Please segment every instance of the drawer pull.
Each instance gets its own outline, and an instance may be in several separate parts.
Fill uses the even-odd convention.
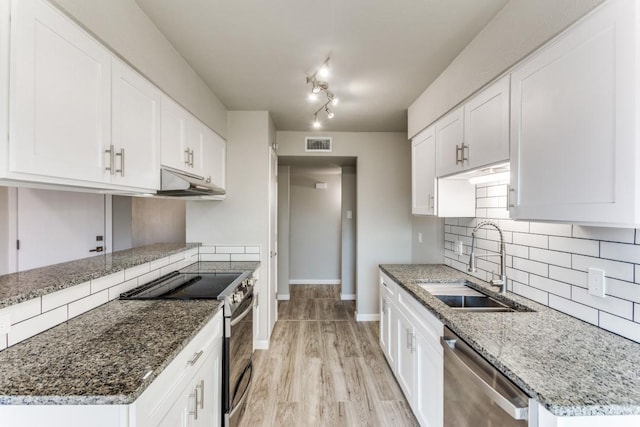
[[[200,410],[204,408],[204,380],[201,380],[200,383],[195,386],[196,398],[196,399],[199,403]],[[200,399],[198,400],[197,398],[198,390],[200,390]]]
[[[202,350],[197,353],[195,353],[193,359],[188,362],[188,365],[194,365],[197,361],[203,354],[204,351]]]

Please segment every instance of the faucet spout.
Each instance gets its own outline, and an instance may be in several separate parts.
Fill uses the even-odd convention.
[[[480,229],[489,226],[494,228],[498,231],[500,238],[500,243],[499,254],[495,254],[479,255],[483,257],[498,256],[501,258],[500,262],[499,279],[493,279],[489,282],[493,285],[500,286],[500,293],[505,295],[507,283],[506,270],[506,252],[503,232],[495,222],[489,221],[483,221],[476,225],[472,232],[472,238],[469,263],[468,272],[477,272],[475,259],[478,255],[474,254],[475,240],[475,234]]]

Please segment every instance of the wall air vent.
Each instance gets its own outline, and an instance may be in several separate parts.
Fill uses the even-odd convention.
[[[332,152],[331,138],[329,137],[305,137],[305,152]]]

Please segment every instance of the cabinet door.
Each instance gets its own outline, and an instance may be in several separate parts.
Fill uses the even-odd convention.
[[[114,151],[113,160],[112,183],[153,190],[160,188],[160,91],[145,79],[129,67],[114,58],[112,66],[112,78],[113,98],[112,113],[112,136]]]
[[[210,129],[204,126],[203,164],[204,164],[202,175],[205,179],[209,179],[212,183],[221,188],[226,188],[226,142],[220,136]]]
[[[636,105],[638,67],[633,24],[639,5],[632,0],[609,1],[534,54],[512,73],[511,161],[511,216],[516,219],[565,221],[608,224],[631,224],[635,222],[634,208],[637,190],[638,144],[635,132],[637,114]]]
[[[381,290],[381,309],[380,330],[380,334],[379,339],[381,348],[389,364],[393,368],[393,361],[391,357],[390,350],[390,342],[391,332],[392,326],[390,321],[391,319],[390,312],[391,310],[390,303],[387,297],[382,294],[383,290]]]
[[[13,0],[12,5],[11,46],[9,172],[36,174],[42,177],[36,180],[46,181],[46,176],[96,182],[110,182],[110,175],[105,169],[105,149],[110,145],[111,137],[111,55],[107,50],[46,1],[38,0]]]
[[[505,76],[464,104],[464,137],[465,143],[468,147],[469,168],[473,169],[480,167],[509,161],[509,110],[510,106],[509,91],[509,76]]]
[[[187,170],[190,162],[187,145],[187,122],[189,118],[189,113],[168,97],[162,94],[161,103],[161,165],[181,170]]]
[[[205,126],[197,119],[189,114],[187,122],[186,132],[187,142],[187,147],[189,151],[189,163],[186,171],[199,176],[204,177],[206,167],[204,160]]]
[[[436,152],[436,171],[438,177],[444,176],[461,171],[468,166],[468,152],[464,143],[464,129],[463,124],[464,120],[463,107],[459,107],[435,123],[436,145],[437,145]]]
[[[421,426],[430,427],[443,427],[443,356],[439,341],[430,341],[420,333],[416,333],[416,338],[415,391],[415,399],[412,406],[415,415]]]
[[[395,331],[396,348],[397,352],[396,359],[396,378],[402,389],[408,402],[413,402],[414,398],[414,336],[415,332],[413,326],[406,316],[399,310],[394,310],[396,326]]]
[[[435,202],[436,198],[435,191],[435,178],[436,174],[435,167],[435,153],[436,149],[435,142],[435,134],[434,127],[430,127],[417,136],[412,141],[412,213],[424,215],[436,215]]]

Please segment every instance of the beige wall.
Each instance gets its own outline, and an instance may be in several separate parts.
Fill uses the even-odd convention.
[[[445,70],[416,100],[409,108],[408,134],[410,138],[415,135],[445,113],[505,71],[538,47],[605,0],[560,1],[556,0],[511,0]]]
[[[344,132],[305,132],[279,131],[277,134],[278,154],[284,156],[300,156],[311,155],[304,150],[305,136],[315,135],[332,136],[333,150],[330,156],[357,157],[357,243],[356,292],[358,317],[362,320],[373,319],[379,315],[378,298],[378,263],[409,263],[411,259],[411,243],[412,221],[410,209],[410,147],[404,133]],[[315,152],[312,156],[322,156]]]
[[[170,96],[223,137],[227,137],[227,109],[216,96],[138,6],[134,0],[51,0],[79,22]]]
[[[436,263],[440,264],[444,262],[444,219],[432,216],[427,216],[413,215],[413,222],[412,249],[412,263],[423,264],[432,263]],[[422,242],[419,241],[419,234],[422,234]]]

